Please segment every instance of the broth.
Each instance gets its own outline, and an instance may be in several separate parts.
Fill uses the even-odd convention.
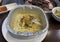
[[[34,12],[30,13],[32,12],[19,12],[21,13],[16,13],[13,15],[12,15],[10,23],[11,28],[16,31],[21,32],[35,32],[39,31],[43,29],[42,21],[40,15],[38,13]]]

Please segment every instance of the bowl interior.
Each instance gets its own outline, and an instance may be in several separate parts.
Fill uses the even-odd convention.
[[[60,7],[56,7],[52,9],[52,11],[53,15],[54,15],[58,18],[60,18],[60,17],[57,16],[55,12],[57,11],[55,10],[60,10]]]

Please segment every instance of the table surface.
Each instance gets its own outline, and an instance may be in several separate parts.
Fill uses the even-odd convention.
[[[49,16],[48,14],[46,15],[51,18],[47,19],[49,20],[49,29],[48,33],[46,37],[42,42],[60,42],[60,22],[56,21],[52,16]],[[2,24],[4,20],[7,16],[9,12],[2,14],[0,14],[0,42],[7,42],[4,38],[2,34],[1,28],[2,30],[1,26],[2,28]],[[50,13],[50,15],[51,15],[51,14]]]

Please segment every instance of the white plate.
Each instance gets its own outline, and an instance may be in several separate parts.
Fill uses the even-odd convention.
[[[5,11],[0,12],[0,14],[7,12],[11,10],[17,6],[17,4],[15,3],[10,3],[12,4],[3,5],[1,6],[6,6],[7,10]]]
[[[2,28],[2,33],[4,38],[9,42],[41,42],[46,36],[48,31],[47,31],[42,35],[37,38],[25,40],[18,39],[14,38],[10,35],[9,35],[8,31],[6,27],[6,24],[7,18],[6,18],[3,23]]]

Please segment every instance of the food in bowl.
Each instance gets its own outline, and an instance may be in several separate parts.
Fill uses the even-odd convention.
[[[57,9],[55,12],[56,16],[60,17],[60,9]]]
[[[41,19],[39,14],[35,12],[36,13],[32,12],[34,13],[24,12],[20,12],[22,13],[18,13],[12,16],[12,17],[10,25],[13,30],[21,32],[35,32],[39,31],[43,28]]]
[[[52,9],[52,14],[53,12],[52,16],[58,21],[60,21],[60,7],[56,7]]]

